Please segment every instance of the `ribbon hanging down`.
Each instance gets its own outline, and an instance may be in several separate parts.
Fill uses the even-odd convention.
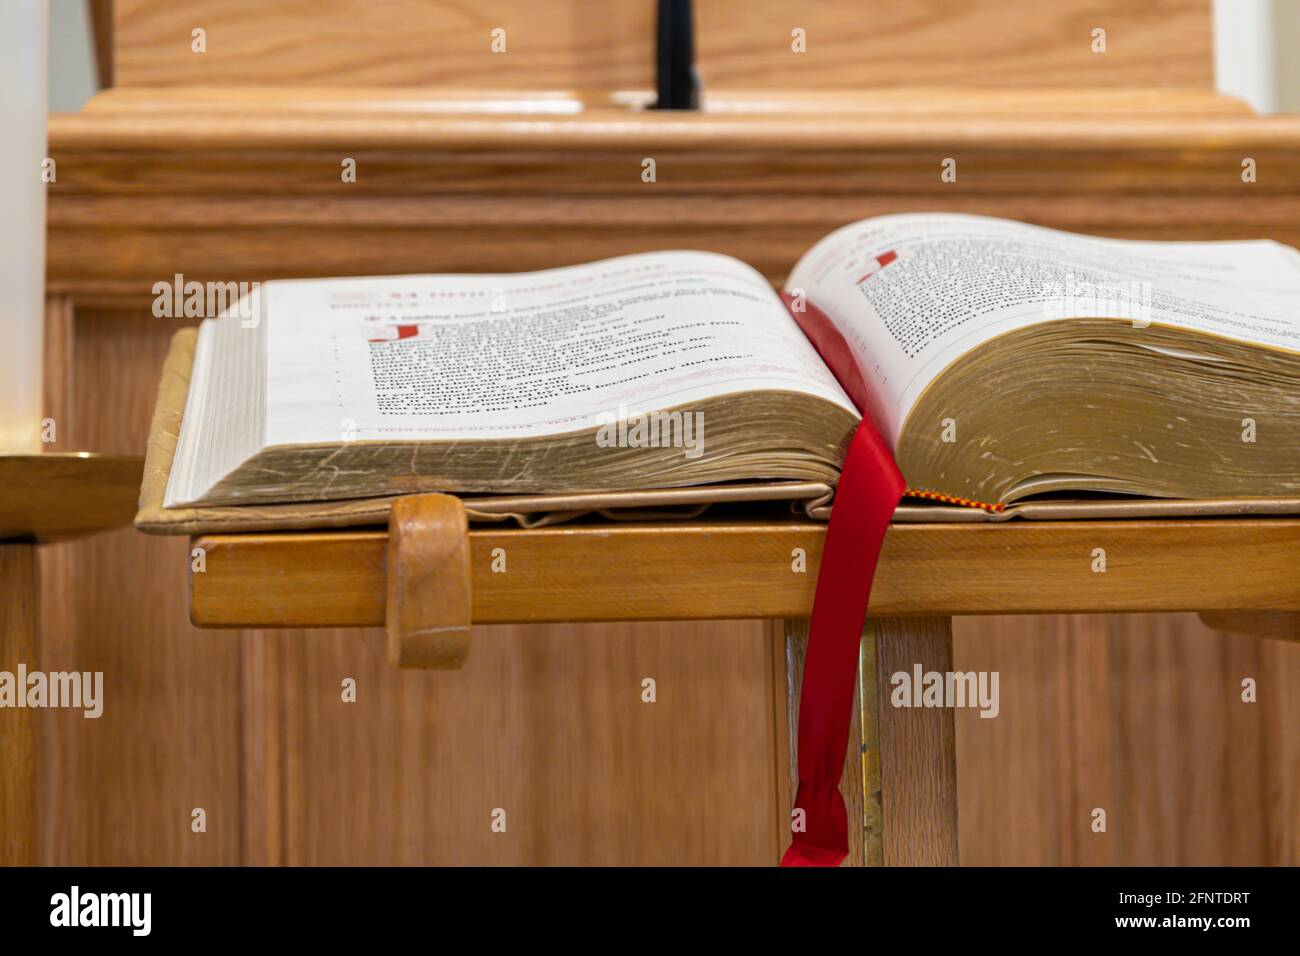
[[[864,417],[850,440],[835,496],[815,592],[799,710],[797,742],[799,782],[794,808],[802,813],[802,826],[793,826],[793,841],[780,863],[784,866],[837,866],[848,854],[848,815],[839,787],[848,745],[861,635],[866,616],[871,585],[886,529],[907,487],[889,447],[871,420],[881,414],[879,399],[868,386],[848,346],[828,317],[809,302],[797,309],[792,295],[781,296],[795,319]]]
[[[871,584],[886,529],[906,486],[889,449],[868,418],[863,418],[851,441],[834,500],[816,587],[799,709],[797,742],[799,781],[794,810],[802,810],[802,827],[794,826],[792,843],[781,861],[782,866],[837,866],[848,854],[848,815],[839,787],[848,745],[861,633],[865,620]]]

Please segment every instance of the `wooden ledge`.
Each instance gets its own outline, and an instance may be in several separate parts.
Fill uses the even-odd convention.
[[[339,275],[524,271],[682,245],[736,255],[779,284],[798,257],[835,227],[867,216],[935,209],[1015,218],[1076,232],[1172,240],[1270,238],[1300,246],[1300,116],[1255,116],[1229,98],[1178,91],[892,91],[718,94],[697,115],[640,110],[637,92],[520,94],[420,91],[171,88],[105,91],[81,113],[54,116],[48,134],[58,179],[49,185],[48,289],[84,305],[150,307],[159,278],[222,282]],[[960,163],[956,182],[941,179],[941,162],[950,156]],[[1240,179],[1245,156],[1258,163],[1257,182]],[[656,161],[655,181],[642,179],[646,157]],[[341,175],[346,160],[355,162],[355,181]]]
[[[524,90],[421,87],[233,86],[110,87],[93,96],[83,110],[97,115],[137,115],[194,114],[368,116],[500,115],[505,116],[604,114],[609,118],[647,109],[657,97],[654,89],[600,90]],[[756,115],[778,113],[797,117],[830,114],[869,116],[1038,116],[1056,120],[1066,116],[1176,116],[1193,117],[1254,115],[1249,105],[1239,99],[1203,89],[1138,87],[1103,89],[1064,87],[979,89],[952,87],[900,87],[854,90],[703,90],[698,115]]]
[[[43,454],[19,455],[0,455],[0,541],[19,539],[51,541],[130,526],[136,508],[144,460],[138,457],[75,452],[69,453],[48,452]]]
[[[1026,523],[998,525],[894,525],[887,533],[869,611],[882,617],[999,613],[1300,610],[1300,518]],[[528,530],[491,528],[471,530],[472,620],[477,623],[806,617],[810,612],[826,527],[809,521],[785,521],[598,524]],[[206,571],[191,575],[192,619],[196,625],[215,627],[328,627],[384,625],[387,534],[383,531],[213,535],[194,540],[206,553]],[[1105,550],[1105,572],[1095,572],[1096,549]],[[807,569],[797,571],[802,550]]]
[[[1181,91],[959,91],[938,89],[819,93],[721,93],[708,97],[700,112],[644,110],[648,95],[637,91],[604,93],[554,92],[535,94],[432,91],[170,88],[103,92],[94,97],[82,112],[54,115],[49,132],[51,155],[83,149],[162,150],[179,153],[237,149],[358,151],[625,150],[659,149],[732,153],[773,148],[790,155],[865,149],[971,149],[1060,154],[1064,147],[1106,153],[1140,150],[1284,150],[1293,146],[1300,131],[1300,118],[1283,114],[1260,117],[1232,98]]]

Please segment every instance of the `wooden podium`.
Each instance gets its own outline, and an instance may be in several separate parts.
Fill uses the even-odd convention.
[[[894,525],[887,534],[874,585],[860,659],[858,718],[841,787],[851,814],[851,862],[892,865],[949,865],[958,863],[955,740],[952,710],[887,707],[891,674],[920,664],[926,672],[952,670],[951,617],[958,614],[1156,611],[1194,610],[1230,619],[1242,612],[1266,612],[1277,632],[1300,641],[1299,518],[1202,519]],[[796,719],[805,640],[826,527],[815,522],[787,519],[644,524],[597,523],[539,529],[476,529],[469,532],[472,619],[480,624],[764,617],[783,639],[784,653],[773,661],[774,703],[784,760],[777,760],[777,832],[786,838],[794,784]],[[389,533],[374,531],[207,535],[192,541],[205,555],[205,570],[191,575],[192,618],[199,627],[374,627],[386,623],[387,576],[393,573]],[[506,573],[493,570],[495,555],[507,556]],[[1098,572],[1095,557],[1104,548],[1106,568]],[[799,552],[807,557],[806,571],[795,571]]]
[[[653,3],[614,4],[594,18],[575,1],[493,0],[490,13],[442,0],[322,0],[310,18],[266,4],[116,0],[113,85],[79,113],[52,117],[47,337],[60,433],[76,447],[139,455],[170,336],[190,319],[160,319],[150,311],[157,281],[230,282],[313,276],[536,269],[682,245],[736,255],[779,284],[796,258],[832,228],[869,215],[940,209],[1008,217],[1084,233],[1155,239],[1270,238],[1300,246],[1300,120],[1255,116],[1240,102],[1213,94],[1209,0],[1154,7],[1104,0],[1088,6],[1111,40],[1099,55],[1079,11],[1033,0],[925,0],[863,12],[860,3],[791,4],[757,0],[738,18],[726,2],[698,2],[697,51],[704,96],[699,115],[651,114]],[[381,632],[350,628],[384,621],[384,533],[208,538],[207,576],[194,575],[194,618],[204,623],[303,621],[302,629],[220,631],[190,627],[188,542],[119,531],[40,549],[45,653],[56,665],[109,663],[124,687],[92,736],[72,721],[46,721],[54,760],[43,780],[46,862],[104,864],[447,863],[757,863],[775,859],[786,823],[790,671],[799,668],[802,618],[810,608],[820,528],[759,517],[641,528],[474,529],[471,658],[465,673],[423,674],[388,667]],[[1244,671],[1294,683],[1300,661],[1278,642],[1226,641],[1187,618],[964,618],[956,623],[959,666],[1018,668],[1017,715],[957,728],[962,766],[964,862],[1238,863],[1300,860],[1289,817],[1299,736],[1284,706],[1185,708],[1180,687],[1215,690]],[[892,629],[959,612],[1198,608],[1222,629],[1256,606],[1255,624],[1288,634],[1290,598],[1266,584],[1293,529],[1288,519],[1098,524],[1077,533],[1109,535],[1110,571],[1092,576],[1074,527],[894,528],[888,538],[872,611]],[[908,774],[912,712],[874,709],[867,680],[862,734],[879,738],[881,784],[897,806],[951,806],[951,793],[913,801],[889,775]],[[1078,826],[1100,789],[1142,833],[1104,845]],[[651,671],[676,695],[671,706],[628,708],[623,691]],[[1187,773],[1238,780],[1231,793],[1150,783]],[[483,810],[505,804],[523,822],[507,839],[488,834]],[[888,835],[916,831],[886,804],[881,860],[907,859]],[[482,581],[484,549],[503,538],[512,570]],[[682,815],[688,780],[726,813]],[[1182,793],[1196,792],[1196,819],[1234,819],[1232,832],[1190,827]],[[862,653],[917,653],[893,629]],[[1206,751],[1201,740],[1249,736],[1254,749]],[[684,570],[707,567],[720,578],[754,581],[737,593]],[[532,620],[610,620],[611,624],[476,625],[477,621]],[[339,704],[341,678],[361,684],[360,704]],[[791,574],[789,550],[808,546],[808,573]],[[710,606],[750,620],[693,623]],[[643,589],[617,589],[598,574],[599,563]],[[582,802],[571,799],[577,773],[598,781]],[[209,833],[189,831],[194,806],[208,809]],[[491,53],[490,28],[509,33],[509,53]],[[1142,685],[1141,712],[1113,703]],[[1242,158],[1257,160],[1258,182],[1241,181]],[[807,53],[791,51],[792,28],[806,31]],[[947,157],[958,160],[957,182],[939,179]],[[641,180],[644,159],[657,160],[657,182]],[[191,48],[196,26],[207,29],[207,52]],[[895,666],[877,654],[863,674]],[[950,742],[917,750],[943,759]],[[928,648],[946,643],[925,623]]]
[[[51,204],[51,291],[104,311],[142,307],[130,295],[174,271],[196,280],[336,274],[529,269],[650,248],[689,244],[741,256],[778,282],[801,252],[839,221],[890,211],[940,207],[1024,218],[1077,231],[1165,238],[1300,237],[1286,211],[1300,195],[1300,121],[1255,118],[1233,102],[1205,95],[1114,92],[1086,99],[1022,93],[990,99],[937,92],[897,95],[887,103],[840,94],[713,98],[715,112],[688,117],[646,114],[613,100],[570,97],[564,115],[508,114],[490,97],[458,109],[413,92],[199,90],[180,94],[141,89],[110,92],[51,128],[63,191]],[[1297,532],[1287,519],[986,527],[899,527],[890,532],[872,609],[887,640],[865,642],[865,708],[866,785],[858,759],[850,762],[849,800],[871,816],[878,778],[884,815],[855,861],[955,860],[952,717],[878,707],[881,675],[905,657],[948,670],[952,614],[1297,609],[1282,572]],[[730,617],[779,620],[785,645],[773,653],[773,737],[788,752],[790,713],[822,530],[813,524],[760,521],[756,524],[579,527],[537,531],[474,530],[474,622],[656,621]],[[193,578],[193,620],[201,626],[331,628],[383,623],[383,533],[206,537],[207,571]],[[773,756],[778,819],[788,809],[788,755]],[[1248,187],[1239,178],[1240,156],[1255,156],[1271,179]],[[482,556],[503,545],[512,555],[510,575],[491,577]],[[954,185],[940,182],[940,160],[956,151],[963,171]],[[1113,557],[1106,575],[1090,574],[1088,555],[1100,545]],[[106,228],[118,239],[108,256],[87,258]],[[339,182],[340,156],[357,159],[358,182]],[[809,573],[790,574],[793,547],[808,549]],[[658,159],[659,183],[640,181],[641,157]],[[153,321],[153,356],[175,325]],[[141,202],[169,210],[165,222],[141,213]],[[275,843],[252,859],[283,859]],[[787,823],[775,818],[773,844],[779,847]],[[1141,195],[1141,189],[1164,190],[1158,203]]]

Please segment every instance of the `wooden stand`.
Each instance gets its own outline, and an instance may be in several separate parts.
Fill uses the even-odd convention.
[[[952,709],[889,707],[890,675],[914,668],[944,672],[952,669],[951,618],[953,614],[1197,610],[1212,614],[1267,611],[1269,621],[1293,619],[1300,606],[1300,581],[1294,574],[1295,555],[1300,554],[1300,518],[896,525],[888,531],[877,571],[860,658],[858,713],[841,786],[852,817],[850,864],[948,865],[957,863],[955,737]],[[465,599],[476,623],[744,618],[772,618],[772,681],[778,760],[776,826],[788,845],[799,692],[812,602],[826,526],[802,519],[575,525],[529,530],[488,527],[468,532],[469,582],[452,588],[450,609]],[[404,552],[384,530],[207,535],[194,540],[205,551],[205,571],[191,575],[191,614],[196,625],[217,627],[331,627],[394,624],[390,611],[394,566]],[[405,549],[418,562],[429,560],[430,546]],[[1094,570],[1098,547],[1108,554],[1105,571]],[[802,548],[807,568],[799,572],[791,557]],[[505,554],[509,570],[498,574],[492,563]],[[422,620],[435,620],[438,609],[426,606]]]
[[[457,4],[420,3],[420,31],[372,4],[346,0],[355,29],[209,2],[207,27],[224,38],[202,57],[175,42],[169,4],[118,4],[117,86],[49,127],[60,182],[50,190],[49,290],[75,299],[80,400],[134,407],[151,402],[161,347],[175,326],[150,317],[152,283],[180,272],[192,281],[419,272],[513,272],[679,245],[687,232],[692,246],[739,256],[776,282],[829,230],[865,216],[940,208],[1020,219],[1080,232],[1158,239],[1271,238],[1299,244],[1300,121],[1291,116],[1253,117],[1243,103],[1213,94],[1209,14],[1201,4],[1145,13],[1109,0],[1112,50],[1097,57],[1067,11],[1024,0],[968,4],[941,30],[930,17],[902,11],[865,25],[855,4],[818,4],[803,21],[813,53],[798,56],[770,30],[776,4],[739,19],[722,4],[698,4],[703,111],[677,117],[640,109],[650,96],[652,5],[622,4],[600,19],[517,1],[506,5],[512,52],[494,57],[475,30],[445,29],[464,20]],[[1249,527],[1199,524],[1179,530],[1118,525],[1099,539],[1046,529],[890,532],[872,614],[911,621],[1002,609],[1273,609],[1293,531]],[[473,620],[651,620],[740,616],[771,618],[783,701],[787,636],[810,609],[820,532],[787,524],[768,528],[679,526],[634,535],[619,527],[584,533],[472,532],[470,608]],[[203,625],[374,625],[385,622],[387,538],[284,535],[294,541],[209,539],[208,576],[195,575],[192,614]],[[185,646],[192,680],[228,685],[256,672],[231,655],[198,651],[166,597],[126,676],[146,682],[169,647]],[[184,792],[239,772],[229,753],[259,752],[226,728],[256,723],[245,714],[238,720],[202,720],[204,759],[166,762],[149,784]],[[156,581],[175,566],[171,550],[155,543],[120,584],[72,567],[56,585],[138,605],[156,599]],[[310,772],[293,765],[294,797],[271,790],[276,819],[300,822],[335,765]],[[423,726],[413,716],[358,719],[371,735],[338,748],[354,762],[379,740]],[[434,766],[426,754],[407,756],[391,777],[414,804]],[[117,416],[93,425],[87,445],[137,448],[143,437]],[[430,831],[409,834],[410,853],[471,853],[469,840],[447,852]],[[142,731],[167,738],[142,716],[96,746],[129,746]],[[876,643],[864,641],[864,725],[870,721]],[[92,648],[139,627],[140,616],[122,612],[118,628],[84,636]],[[202,860],[259,859],[208,839]],[[133,820],[131,797],[116,791],[102,812]],[[1111,570],[1091,576],[1087,553],[1106,546]],[[884,793],[884,827],[893,826],[906,802]],[[790,573],[790,548],[810,548],[807,574]],[[122,846],[99,839],[95,860],[122,859]],[[335,859],[353,851],[349,832],[318,858]],[[877,713],[886,749],[889,723],[925,712]],[[289,674],[272,667],[268,693],[283,696]],[[1259,183],[1241,182],[1242,157],[1258,161]],[[491,551],[506,548],[510,571],[493,574]],[[316,650],[325,668],[340,660],[333,640]],[[961,166],[956,182],[939,178],[946,157]],[[241,706],[269,709],[257,684]],[[657,160],[658,182],[642,180],[644,158]],[[200,858],[168,845],[161,862]],[[360,170],[354,183],[340,180],[345,156]],[[426,56],[428,31],[441,36],[440,56]],[[967,578],[943,582],[938,571],[957,565]],[[117,345],[103,329],[134,330]],[[864,36],[883,56],[860,56]],[[194,719],[166,709],[148,719]],[[71,763],[86,759],[86,743],[75,743]],[[260,769],[233,789],[247,794]],[[252,819],[246,796],[229,799]],[[536,742],[515,729],[514,747]],[[355,842],[387,840],[378,829]]]
[[[20,664],[29,672],[39,669],[39,585],[36,542],[65,538],[130,524],[143,465],[141,458],[54,453],[45,455],[0,455],[0,670],[16,675]],[[39,861],[37,817],[38,756],[36,711],[25,708],[0,709],[0,865],[36,865]]]

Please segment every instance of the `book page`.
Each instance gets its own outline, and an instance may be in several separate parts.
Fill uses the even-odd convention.
[[[752,268],[730,257],[702,252],[667,252],[627,256],[586,265],[511,275],[441,275],[267,282],[267,445],[361,440],[463,440],[558,434],[599,426],[601,415],[619,418],[725,394],[770,389],[811,393],[851,410],[853,406],[791,318],[770,284]]]
[[[851,348],[866,379],[878,390],[888,440],[895,445],[908,413],[924,389],[955,359],[991,338],[1022,327],[1061,318],[1106,317],[1129,319],[1136,327],[1160,323],[1278,349],[1300,351],[1300,252],[1272,241],[1196,242],[1148,242],[1088,237],[1001,219],[955,214],[909,214],[874,218],[846,226],[822,240],[802,258],[787,281],[787,290],[825,312]]]

